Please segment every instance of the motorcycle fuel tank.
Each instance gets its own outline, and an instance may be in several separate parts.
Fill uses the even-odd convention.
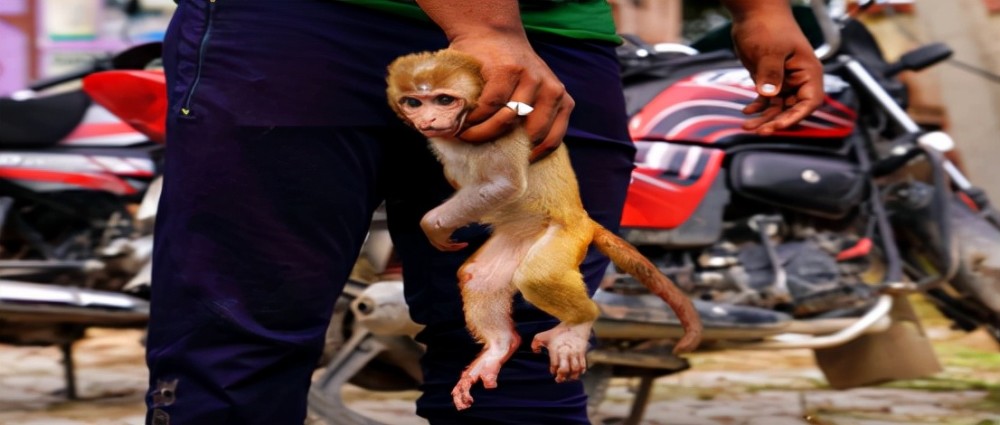
[[[778,141],[785,139],[837,139],[846,137],[853,131],[857,114],[856,100],[847,83],[837,76],[825,75],[824,82],[826,95],[823,104],[811,115],[795,126],[766,137],[759,136],[741,128],[747,117],[741,110],[758,97],[748,71],[742,68],[721,68],[700,71],[667,84],[644,105],[630,105],[630,110],[638,110],[630,119],[629,130],[633,140],[653,140],[703,144],[726,145],[745,142]]]
[[[783,144],[838,143],[854,131],[857,114],[857,101],[848,84],[837,76],[826,75],[824,81],[826,95],[820,108],[797,125],[766,137],[744,130],[742,126],[748,117],[741,111],[758,96],[748,72],[736,62],[698,64],[698,69],[682,66],[669,73],[625,83],[625,90],[630,116],[629,129],[631,137],[638,149],[632,183],[629,187],[621,225],[638,242],[688,246],[711,243],[721,230],[721,213],[730,196],[725,185],[716,181],[725,178],[724,161],[727,147],[745,143],[779,143]]]

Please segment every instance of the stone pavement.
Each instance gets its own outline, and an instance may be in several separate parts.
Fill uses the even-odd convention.
[[[995,346],[981,335],[955,337],[942,331],[940,339],[957,338],[964,344],[970,341],[974,353],[984,352],[984,361],[946,361],[946,373],[924,384],[933,388],[906,387],[879,387],[837,391],[827,389],[809,351],[755,352],[698,354],[692,358],[693,369],[657,380],[644,424],[697,425],[900,425],[905,424],[1000,425],[1000,358]],[[0,425],[137,425],[143,422],[142,397],[146,382],[140,331],[94,329],[76,347],[80,401],[66,401],[61,392],[63,387],[59,352],[55,348],[0,346]],[[426,423],[412,416],[415,392],[371,393],[353,387],[345,390],[345,397],[353,407],[392,425],[416,425]],[[600,412],[608,424],[628,413],[634,381],[616,377]]]
[[[937,424],[1000,425],[1000,412],[994,413],[975,408],[990,395],[985,391],[954,391],[945,393],[908,389],[878,388],[865,388],[843,391],[787,388],[778,381],[771,381],[763,374],[743,372],[721,374],[701,372],[694,372],[683,379],[665,378],[658,381],[656,391],[661,395],[653,400],[647,410],[644,423],[654,425],[789,425],[793,424],[840,425]],[[627,404],[613,401],[602,404],[601,413],[605,415],[625,416],[628,412]],[[788,370],[789,375],[799,373],[803,380],[812,374],[807,370]],[[690,391],[693,387],[699,390],[697,394],[667,396]],[[612,393],[626,392],[627,387],[620,386],[612,388]],[[753,389],[753,385],[762,385],[764,389]]]
[[[52,347],[15,347],[0,345],[0,425],[76,425],[87,424],[118,425],[141,425],[144,419],[142,405],[147,375],[144,367],[142,346],[139,342],[142,335],[142,331],[91,329],[87,338],[75,344],[75,361],[77,369],[77,387],[81,401],[66,401],[60,351]]]

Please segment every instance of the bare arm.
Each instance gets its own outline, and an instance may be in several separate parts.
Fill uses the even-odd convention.
[[[473,125],[459,135],[464,141],[475,143],[489,141],[511,130],[520,119],[505,104],[512,100],[527,103],[536,109],[523,119],[525,128],[531,140],[537,145],[533,151],[533,157],[558,146],[566,132],[570,113],[574,106],[573,99],[565,92],[565,87],[530,46],[523,28],[516,0],[487,0],[465,1],[443,0],[417,0],[418,4],[444,32],[450,42],[450,48],[469,54],[483,63],[482,74],[486,82],[477,106],[466,119]]]
[[[747,121],[743,128],[765,134],[790,127],[806,117],[821,105],[823,96],[823,69],[808,41],[795,21],[788,0],[721,0],[733,16],[733,38],[739,58],[750,72],[756,86],[759,97],[743,111],[747,114],[762,114]]]

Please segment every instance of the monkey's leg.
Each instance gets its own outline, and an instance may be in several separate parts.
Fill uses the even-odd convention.
[[[586,227],[564,227],[558,224],[552,224],[533,246],[514,276],[514,283],[527,301],[560,320],[560,324],[551,330],[536,335],[531,346],[537,353],[543,346],[548,350],[550,358],[550,368],[557,382],[578,378],[586,369],[586,354],[592,324],[598,317],[599,311],[596,305],[590,298],[579,268],[590,242],[591,231]]]
[[[511,303],[516,290],[512,283],[513,274],[529,249],[533,238],[518,237],[495,229],[493,235],[459,271],[461,289],[467,326],[472,334],[484,347],[475,360],[465,369],[452,393],[455,406],[460,410],[470,407],[473,400],[469,391],[475,383],[481,380],[485,388],[495,388],[500,367],[514,352],[520,344],[520,336],[516,333],[511,317]]]

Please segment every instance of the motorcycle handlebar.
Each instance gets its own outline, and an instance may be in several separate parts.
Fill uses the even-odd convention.
[[[160,56],[162,52],[162,42],[151,42],[133,46],[112,57],[95,59],[91,65],[68,73],[41,79],[29,85],[30,90],[38,91],[49,88],[68,82],[80,79],[93,73],[114,69],[142,69],[152,61]]]
[[[68,82],[80,79],[95,72],[100,71],[101,69],[100,65],[95,63],[94,65],[74,71],[65,74],[44,78],[33,83],[29,87],[31,90],[38,91],[59,85]]]
[[[814,50],[817,57],[821,60],[825,60],[830,58],[839,50],[841,43],[841,34],[835,21],[823,0],[810,0],[810,7],[816,19],[819,29],[823,36],[824,43]]]

